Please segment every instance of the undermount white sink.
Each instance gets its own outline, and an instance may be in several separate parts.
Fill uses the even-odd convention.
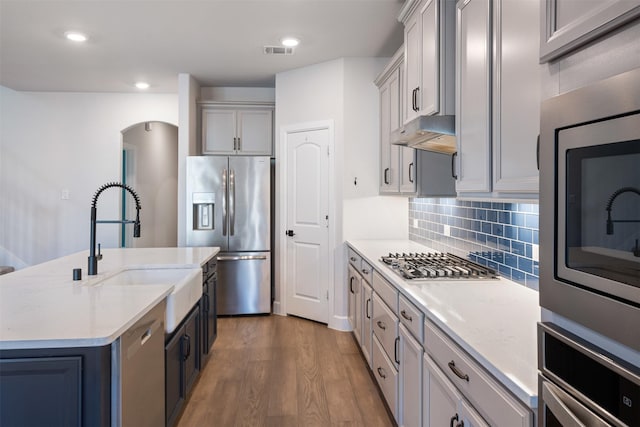
[[[165,320],[165,331],[170,334],[180,323],[202,296],[202,274],[201,269],[187,268],[158,268],[156,269],[126,269],[100,282],[100,285],[105,286],[117,285],[121,286],[140,285],[173,285],[174,289],[167,297]]]

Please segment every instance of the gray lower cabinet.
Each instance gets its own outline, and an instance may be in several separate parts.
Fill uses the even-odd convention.
[[[102,426],[106,427],[111,425],[111,345],[100,347],[56,349],[0,350],[0,425],[4,427],[57,426]]]
[[[198,303],[183,322],[168,338],[165,345],[165,386],[166,426],[173,426],[181,413],[187,398],[200,372],[200,328],[200,307]]]

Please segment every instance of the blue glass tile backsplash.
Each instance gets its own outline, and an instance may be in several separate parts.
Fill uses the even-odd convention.
[[[537,256],[539,232],[538,204],[505,203],[462,201],[451,198],[409,198],[409,238],[443,252],[450,252],[495,269],[500,275],[538,291],[538,265]]]

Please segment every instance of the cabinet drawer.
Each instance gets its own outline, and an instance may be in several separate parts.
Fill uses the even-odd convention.
[[[375,377],[382,391],[388,406],[393,415],[396,420],[398,419],[397,413],[398,379],[398,374],[393,363],[389,359],[386,355],[376,336],[373,339],[373,346],[372,369]]]
[[[384,303],[375,292],[373,295],[373,327],[374,335],[378,338],[386,353],[393,362],[396,368],[399,362],[399,350],[398,319]]]
[[[361,265],[361,258],[355,251],[350,248],[348,248],[348,258],[349,262],[356,270],[360,271]]]
[[[399,320],[411,333],[416,340],[422,344],[423,340],[424,314],[405,297],[402,295],[399,296]]]
[[[372,266],[363,259],[361,261],[361,267],[360,271],[364,280],[366,280],[370,285],[372,282],[373,270]]]
[[[388,282],[378,272],[374,270],[373,273],[373,281],[372,285],[375,292],[382,298],[389,308],[391,308],[392,312],[397,315],[398,311],[398,293],[395,287]]]
[[[425,325],[425,349],[433,358],[444,373],[490,424],[499,426],[532,427],[532,413],[508,393],[508,391],[465,353],[431,322],[427,321]]]

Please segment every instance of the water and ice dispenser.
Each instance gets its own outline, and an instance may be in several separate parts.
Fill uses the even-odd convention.
[[[206,192],[208,193],[193,193],[192,201],[193,213],[193,230],[214,230],[214,217],[215,197],[215,193]]]

